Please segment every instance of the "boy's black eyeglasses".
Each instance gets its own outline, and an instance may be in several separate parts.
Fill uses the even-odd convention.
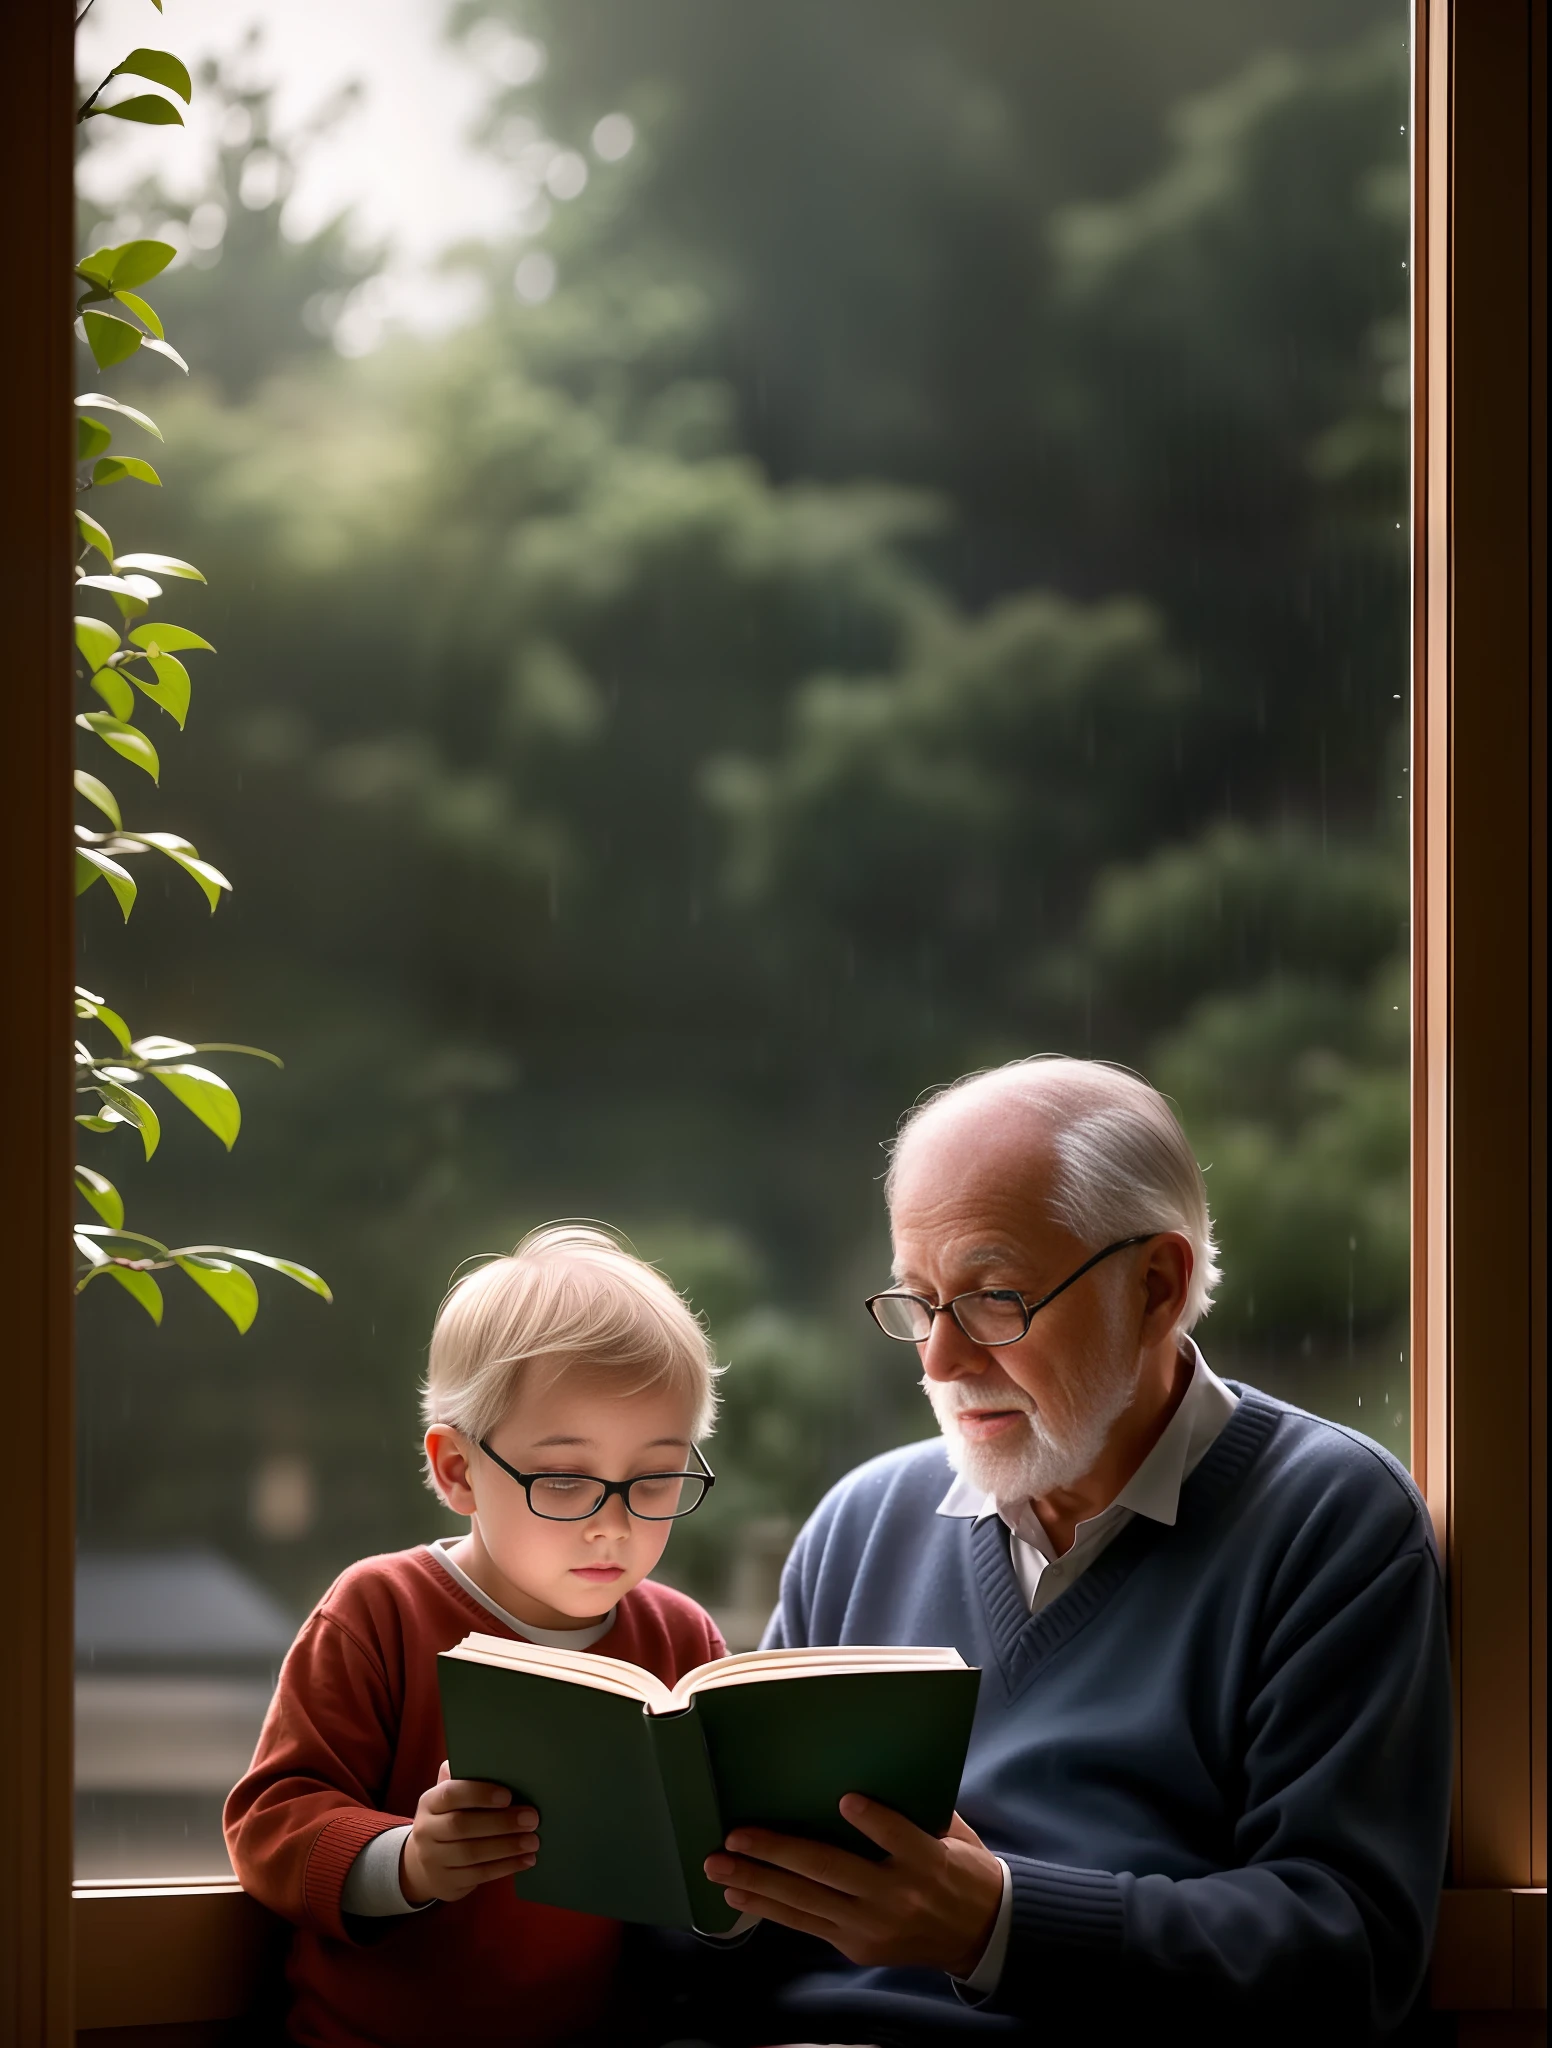
[[[936,1316],[948,1312],[966,1337],[985,1349],[1016,1343],[1026,1334],[1035,1315],[1101,1261],[1124,1249],[1146,1242],[1157,1233],[1145,1233],[1118,1240],[1094,1254],[1048,1293],[1033,1300],[1013,1289],[981,1289],[963,1293],[940,1305],[911,1291],[891,1290],[869,1297],[864,1306],[884,1334],[898,1341],[922,1344],[930,1337]]]
[[[610,1482],[591,1475],[567,1472],[524,1473],[516,1469],[493,1450],[486,1439],[480,1438],[479,1449],[524,1489],[531,1511],[542,1518],[565,1522],[587,1520],[600,1511],[611,1496],[619,1495],[630,1515],[646,1521],[669,1521],[692,1513],[703,1501],[716,1479],[697,1446],[690,1449],[701,1470],[646,1473],[625,1481]]]

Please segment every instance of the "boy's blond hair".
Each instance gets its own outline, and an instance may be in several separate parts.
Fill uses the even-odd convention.
[[[520,1384],[536,1377],[544,1387],[575,1371],[625,1396],[659,1388],[685,1391],[692,1405],[691,1437],[699,1440],[714,1427],[718,1366],[702,1323],[661,1273],[626,1249],[606,1229],[583,1223],[551,1223],[528,1233],[509,1255],[493,1259],[458,1280],[441,1303],[432,1333],[422,1404],[423,1423],[451,1426],[473,1443],[490,1432],[508,1410]],[[425,1483],[439,1492],[428,1462]]]

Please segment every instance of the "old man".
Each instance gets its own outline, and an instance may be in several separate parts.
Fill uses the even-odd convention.
[[[1214,1375],[1191,1333],[1210,1306],[1218,1270],[1203,1175],[1170,1106],[1144,1081],[1100,1063],[1055,1058],[1017,1062],[940,1092],[902,1126],[887,1181],[896,1280],[867,1304],[884,1333],[914,1348],[941,1435],[866,1463],[823,1500],[794,1547],[766,1644],[951,1643],[984,1674],[956,1824],[942,1841],[860,1798],[842,1811],[884,1854],[876,1861],[757,1831],[738,1831],[706,1866],[736,1908],[816,1940],[779,2003],[781,2038],[912,2041],[1049,2038],[1056,2023],[1101,2040],[1190,2025],[1201,2038],[1379,2040],[1402,2028],[1419,1999],[1444,1866],[1451,1767],[1450,1695],[1441,1576],[1425,1510],[1404,1469],[1365,1437]]]

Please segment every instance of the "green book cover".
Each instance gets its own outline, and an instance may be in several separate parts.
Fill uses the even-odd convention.
[[[945,1829],[954,1809],[980,1678],[952,1651],[865,1649],[759,1653],[701,1667],[671,1692],[649,1674],[618,1661],[476,1635],[439,1659],[443,1711],[452,1775],[501,1782],[540,1812],[540,1849],[536,1867],[513,1880],[520,1897],[601,1916],[722,1933],[737,1922],[720,1889],[705,1879],[701,1866],[734,1825],[756,1825],[873,1855],[879,1852],[839,1816],[838,1801],[848,1790],[874,1797],[933,1833]]]

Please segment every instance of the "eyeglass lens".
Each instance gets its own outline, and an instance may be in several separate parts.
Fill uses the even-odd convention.
[[[672,1519],[692,1512],[704,1497],[707,1482],[698,1474],[647,1474],[630,1482],[626,1495],[626,1507],[639,1519],[653,1520]],[[530,1505],[535,1513],[556,1520],[584,1520],[598,1511],[605,1498],[605,1489],[597,1480],[580,1475],[543,1475],[530,1481]]]
[[[1023,1302],[1015,1292],[1003,1290],[981,1290],[957,1297],[951,1308],[960,1327],[973,1342],[994,1345],[1016,1340],[1024,1334],[1028,1320]],[[887,1294],[877,1299],[874,1314],[886,1334],[899,1340],[920,1343],[929,1338],[934,1318],[925,1301],[908,1295]]]

